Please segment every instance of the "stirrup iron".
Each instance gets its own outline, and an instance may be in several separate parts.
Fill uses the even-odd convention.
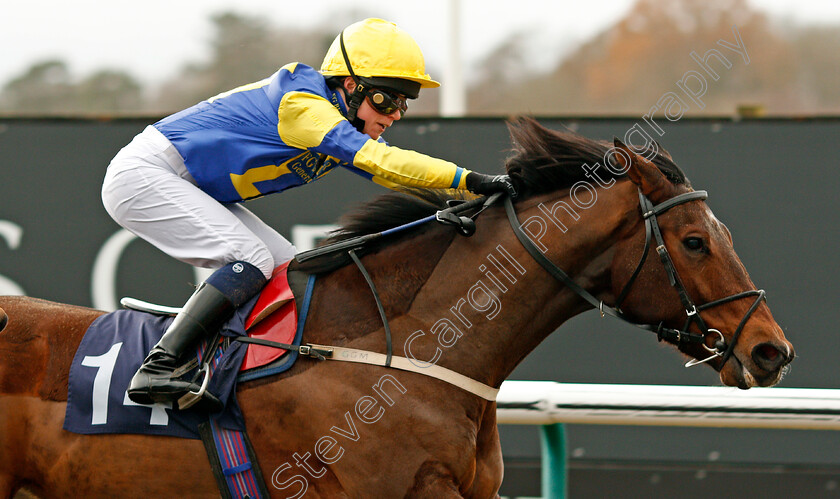
[[[209,381],[210,376],[209,373],[209,363],[205,363],[200,369],[198,373],[200,377],[203,373],[203,379],[200,387],[198,391],[194,392],[191,390],[177,400],[178,408],[182,410],[188,409],[200,401],[204,397]]]

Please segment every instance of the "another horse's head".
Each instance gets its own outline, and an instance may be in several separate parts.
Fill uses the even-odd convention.
[[[663,339],[676,344],[682,352],[715,368],[724,384],[744,388],[773,385],[781,379],[784,368],[794,358],[794,350],[773,318],[764,300],[764,292],[757,290],[734,250],[730,233],[703,201],[706,195],[694,191],[671,157],[657,146],[638,154],[617,140],[612,148],[609,143],[592,141],[576,135],[550,131],[528,119],[512,130],[521,151],[530,150],[528,161],[535,162],[534,150],[544,163],[536,167],[554,178],[522,174],[522,157],[508,162],[508,171],[523,184],[526,193],[544,190],[539,184],[557,181],[557,166],[577,162],[579,169],[584,162],[592,165],[603,157],[613,163],[608,170],[614,173],[613,179],[624,188],[611,187],[627,196],[625,222],[618,231],[610,269],[611,290],[604,296],[607,305],[615,305],[625,317],[635,322],[659,327]],[[629,189],[625,177],[637,188]],[[598,180],[605,186],[608,176]]]

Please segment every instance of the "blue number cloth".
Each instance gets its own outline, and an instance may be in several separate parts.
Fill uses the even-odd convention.
[[[225,403],[225,409],[217,415],[211,415],[194,408],[179,410],[164,404],[138,405],[128,398],[126,392],[130,380],[151,348],[160,338],[173,319],[131,310],[120,310],[99,317],[92,324],[86,333],[74,357],[69,374],[69,391],[64,426],[67,431],[84,434],[125,433],[173,436],[199,439],[198,424],[207,420],[210,415],[219,426],[234,430],[244,430],[244,422],[234,395],[237,375],[246,351],[247,345],[234,341],[225,352],[217,351],[213,361],[215,368],[207,389]],[[238,310],[236,314],[223,328],[223,334],[229,336],[244,334],[244,321],[255,302],[256,297]]]

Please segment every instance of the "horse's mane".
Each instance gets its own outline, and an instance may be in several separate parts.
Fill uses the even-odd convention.
[[[579,181],[588,181],[583,165],[603,164],[605,153],[613,146],[610,142],[593,140],[568,130],[553,130],[546,128],[531,118],[521,118],[507,124],[513,141],[512,155],[506,160],[505,167],[517,186],[520,200],[536,195],[570,187]],[[343,216],[339,221],[340,228],[323,241],[321,245],[339,242],[355,237],[376,233],[429,216],[446,207],[450,199],[467,199],[471,196],[463,191],[406,189],[405,191],[388,193],[360,205]],[[659,150],[652,161],[673,184],[688,184],[688,180],[666,151],[656,144]],[[297,269],[316,273],[327,272],[349,262],[345,254],[314,259],[304,264],[295,265]],[[364,250],[369,251],[406,234],[398,233],[390,238],[382,238]],[[600,179],[624,178],[603,167],[597,170]],[[648,151],[636,151],[649,157]]]
[[[568,188],[580,181],[592,182],[592,178],[587,177],[583,165],[591,167],[600,164],[597,174],[601,179],[624,178],[624,175],[616,175],[604,166],[604,154],[614,146],[611,142],[593,140],[568,130],[552,130],[544,127],[532,118],[521,118],[516,121],[508,124],[513,142],[513,155],[506,160],[506,171],[518,185],[521,196],[525,198],[535,195]],[[654,145],[658,151],[646,150],[636,152],[650,159],[650,153],[657,152],[652,161],[669,180],[674,185],[688,184],[688,180],[666,151],[658,143]]]
[[[447,207],[447,201],[455,199],[468,199],[475,197],[461,191],[451,190],[425,189],[406,189],[400,192],[390,192],[382,195],[369,202],[362,203],[353,210],[343,215],[339,220],[339,229],[333,232],[329,238],[323,241],[324,244],[337,242],[359,236],[381,232],[411,222],[421,219]]]
[[[473,196],[463,191],[427,189],[406,189],[401,192],[390,192],[382,195],[369,202],[362,203],[342,216],[338,222],[339,228],[331,233],[329,237],[321,241],[319,246],[340,242],[356,237],[374,234],[422,219],[447,207],[447,201],[455,199],[469,199]],[[310,273],[326,273],[348,264],[351,260],[345,250],[321,256],[302,263],[294,262],[293,270],[299,270]],[[355,252],[360,255],[371,252],[386,244],[409,235],[416,235],[422,228],[418,227],[404,230],[368,243],[361,249]],[[432,227],[438,224],[426,224],[422,227]]]

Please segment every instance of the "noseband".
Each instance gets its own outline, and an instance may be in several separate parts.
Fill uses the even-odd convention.
[[[749,290],[699,305],[694,304],[681,280],[665,245],[657,219],[658,215],[677,205],[696,200],[706,200],[707,191],[692,191],[675,196],[657,205],[653,205],[645,195],[639,192],[640,206],[645,225],[645,244],[640,261],[619,295],[613,308],[608,306],[577,284],[560,268],[548,259],[536,246],[522,230],[511,199],[505,197],[505,209],[510,223],[518,239],[532,257],[550,274],[599,310],[602,316],[609,314],[637,327],[656,333],[659,341],[666,340],[678,345],[696,343],[702,345],[711,355],[703,360],[693,359],[686,363],[686,368],[708,362],[718,357],[722,358],[718,370],[726,363],[733,353],[735,345],[747,321],[765,298],[765,290]],[[678,293],[687,317],[682,329],[666,328],[661,321],[659,325],[639,324],[631,320],[620,310],[620,306],[629,293],[646,260],[651,245],[651,241],[655,241],[657,253],[668,275],[669,281]],[[722,332],[713,328],[708,328],[699,312],[749,296],[756,296],[755,300],[743,317],[728,343]],[[706,344],[706,336],[715,333],[718,337],[711,349]],[[696,324],[700,333],[688,331],[692,324]]]

